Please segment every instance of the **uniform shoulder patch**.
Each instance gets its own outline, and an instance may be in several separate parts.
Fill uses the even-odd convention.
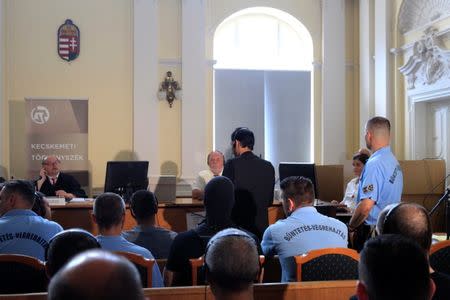
[[[368,184],[370,185],[367,185],[364,187],[362,189],[364,193],[372,192],[374,189],[373,184]]]

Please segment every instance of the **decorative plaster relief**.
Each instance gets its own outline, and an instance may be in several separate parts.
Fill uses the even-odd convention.
[[[399,12],[398,23],[398,27],[401,33],[403,34],[426,25],[439,19],[441,19],[449,15],[450,15],[450,0],[404,0],[401,5]]]
[[[421,88],[425,86],[430,86],[442,81],[447,81],[450,85],[450,50],[443,49],[442,43],[436,34],[437,30],[431,27],[425,31],[425,34],[422,39],[414,43],[413,49],[413,53],[405,65],[399,68],[400,72],[405,76],[408,84],[407,87],[410,90],[417,88]]]

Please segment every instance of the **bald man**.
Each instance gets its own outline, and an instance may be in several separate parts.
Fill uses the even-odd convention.
[[[221,152],[216,150],[209,153],[207,159],[207,163],[210,169],[206,170],[200,171],[195,182],[192,187],[192,198],[197,199],[203,199],[204,189],[206,185],[210,180],[216,176],[221,176],[224,166],[224,156]]]
[[[85,192],[77,181],[73,176],[61,172],[61,162],[59,158],[55,155],[51,155],[42,160],[42,168],[40,171],[40,179],[36,182],[37,190],[41,192],[47,196],[54,196],[66,198],[70,199],[78,197],[81,198],[88,198]]]
[[[245,299],[253,299],[253,282],[257,279],[260,269],[258,252],[255,240],[243,231],[235,228],[229,228],[219,232],[210,239],[207,246],[205,256],[206,276],[216,300]]]
[[[53,300],[65,299],[63,300],[80,299],[88,300],[101,299],[117,300],[121,299],[142,300],[144,297],[140,277],[138,272],[134,265],[127,260],[114,254],[99,250],[90,250],[76,256],[57,273],[51,280],[48,291],[48,299]]]
[[[424,207],[414,203],[402,203],[388,207],[387,207],[380,213],[377,225],[377,230],[379,234],[399,234],[416,241],[423,250],[428,254],[430,250],[432,242],[432,227],[430,218],[428,212]],[[436,290],[432,300],[446,299],[450,299],[450,275],[436,271],[430,266],[429,268],[430,276],[434,282]]]
[[[357,206],[348,226],[350,235],[350,240],[356,250],[361,250],[364,243],[373,232],[380,212],[388,205],[394,203],[400,203],[403,185],[403,177],[401,168],[397,160],[391,151],[390,144],[390,124],[389,120],[383,117],[375,117],[366,122],[366,132],[365,137],[367,148],[373,153],[367,162],[363,170],[361,177],[358,191]]]

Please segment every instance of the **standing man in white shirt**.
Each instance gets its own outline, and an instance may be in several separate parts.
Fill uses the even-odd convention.
[[[224,155],[220,151],[216,150],[209,153],[207,159],[207,163],[210,169],[200,171],[196,180],[192,187],[192,198],[197,199],[203,199],[204,189],[206,185],[213,177],[217,176],[221,176],[224,166]]]

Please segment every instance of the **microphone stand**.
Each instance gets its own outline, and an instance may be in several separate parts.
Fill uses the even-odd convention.
[[[429,213],[430,218],[433,214],[441,204],[441,203],[445,202],[446,203],[445,208],[445,214],[446,230],[447,240],[449,239],[450,235],[450,219],[449,221],[450,213],[449,214],[450,206],[450,188],[447,188],[444,194],[438,201],[434,206]]]

